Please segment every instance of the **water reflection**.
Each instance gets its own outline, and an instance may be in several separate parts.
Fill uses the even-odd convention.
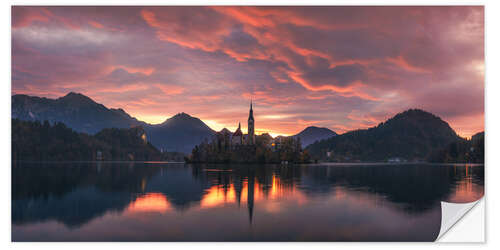
[[[129,204],[127,208],[127,212],[137,213],[152,212],[156,212],[163,213],[173,208],[168,201],[166,196],[161,193],[148,193],[138,196],[134,201]]]
[[[471,202],[483,196],[484,167],[480,165],[315,165],[293,166],[267,165],[204,165],[125,163],[65,163],[53,164],[25,163],[13,167],[12,176],[13,185],[12,204],[13,240],[26,241],[110,241],[181,241],[185,240],[204,241],[246,241],[250,240],[269,241],[296,240],[311,241],[317,240],[392,241],[404,240],[419,241],[431,241],[438,235],[440,223],[440,201],[459,202]]]

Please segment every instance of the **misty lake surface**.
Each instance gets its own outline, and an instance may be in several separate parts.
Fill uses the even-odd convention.
[[[257,165],[193,165],[176,163],[98,162],[80,163],[71,162],[67,163],[15,163],[12,168],[12,241],[433,241],[438,236],[441,222],[441,201],[456,202],[472,202],[482,197],[484,192],[484,165],[441,165],[419,164],[390,165],[365,164]]]

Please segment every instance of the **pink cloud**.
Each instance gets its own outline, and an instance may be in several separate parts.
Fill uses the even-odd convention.
[[[25,7],[15,6],[11,8],[14,14],[16,15],[12,15],[12,27],[15,28],[25,27],[30,25],[34,22],[48,22],[49,18],[43,10],[42,8]]]

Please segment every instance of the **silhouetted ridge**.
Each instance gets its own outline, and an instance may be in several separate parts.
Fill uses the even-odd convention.
[[[90,98],[82,94],[72,92],[64,96],[56,99],[41,98],[24,95],[16,95],[12,96],[12,118],[16,118],[21,120],[36,121],[43,121],[47,120],[51,123],[61,122],[76,131],[90,134],[94,134],[105,128],[128,128],[136,126],[142,126],[146,127],[148,124],[141,122],[125,113],[123,110],[109,109],[103,105],[95,102]]]
[[[199,125],[203,125],[207,127],[208,128],[199,118],[193,117],[186,113],[182,112],[181,112],[168,119],[161,124],[160,123],[161,126],[178,124],[183,123],[189,123]]]
[[[318,127],[314,126],[310,126],[305,129],[293,137],[299,137],[304,148],[305,147],[317,141],[318,141],[332,137],[337,135],[335,132],[327,128]]]
[[[215,134],[215,132],[198,118],[193,117],[188,114],[181,112],[168,119],[164,122],[158,125],[152,126],[150,127],[149,131],[151,135],[151,142],[166,151],[173,151],[186,153],[190,153],[194,146],[209,138]]]
[[[80,93],[72,92],[71,92],[66,95],[62,97],[58,98],[59,99],[65,100],[80,101],[94,102],[95,103],[92,99]]]
[[[43,98],[19,94],[12,96],[12,118],[30,121],[48,121],[52,124],[58,122],[62,123],[76,131],[90,134],[94,134],[106,128],[129,128],[137,126],[143,126],[153,145],[164,150],[171,151],[190,152],[194,146],[200,143],[205,139],[209,137],[215,133],[205,124],[200,119],[191,116],[183,112],[171,117],[161,124],[153,125],[140,121],[130,115],[120,108],[116,109],[110,109],[101,104],[97,103],[90,98],[80,93],[71,92],[64,96],[56,99]]]
[[[432,152],[445,146],[459,138],[453,129],[444,121],[440,118],[428,112],[417,109],[411,109],[398,114],[374,127],[367,129],[351,131],[313,144],[308,147],[312,155],[320,159],[335,161],[386,161],[392,158],[400,158],[404,160],[425,160]]]

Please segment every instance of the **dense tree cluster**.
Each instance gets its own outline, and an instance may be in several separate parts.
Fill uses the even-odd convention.
[[[47,121],[42,123],[37,121],[33,122],[14,119],[12,121],[12,157],[13,161],[23,160],[26,161],[59,161],[63,160],[72,161],[107,160],[164,160],[166,156],[148,142],[144,140],[141,136],[145,133],[142,127],[137,127],[126,129],[120,129],[116,128],[104,129],[93,136],[83,133],[78,133],[67,127],[62,123],[57,123],[51,124]]]
[[[331,138],[314,143],[307,147],[313,157],[321,160],[341,162],[347,162],[360,161],[364,162],[377,161],[387,161],[393,158],[399,158],[410,161],[426,160],[431,153],[444,147],[457,140],[459,137],[447,123],[431,113],[416,109],[410,109],[397,115],[375,127],[367,129],[351,131]]]
[[[484,132],[480,132],[475,135],[470,139],[465,139],[461,138],[451,143],[446,147],[442,149],[436,151],[429,157],[428,161],[438,163],[484,163]]]
[[[306,163],[311,161],[307,151],[302,150],[300,138],[286,137],[281,137],[275,141],[270,135],[266,134],[256,136],[255,145],[232,145],[228,134],[218,133],[215,139],[210,142],[204,142],[194,148],[190,157],[186,157],[186,162],[209,163],[279,163],[283,162],[294,163]]]

